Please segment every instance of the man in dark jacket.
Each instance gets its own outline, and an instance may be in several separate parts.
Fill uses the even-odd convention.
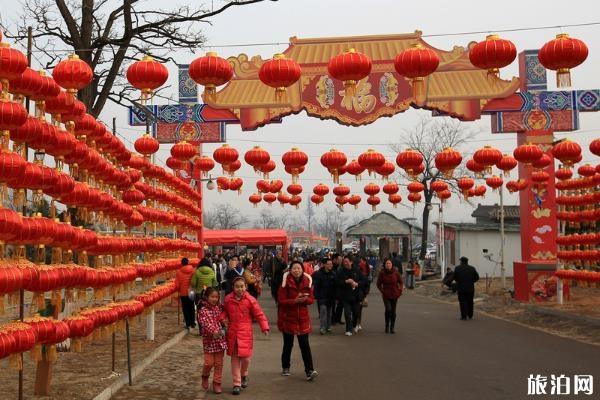
[[[336,274],[333,270],[333,264],[332,260],[327,258],[321,260],[322,267],[318,271],[314,273],[313,278],[314,297],[317,301],[319,309],[320,325],[320,334],[331,333],[331,327],[333,308],[336,301]]]
[[[475,268],[468,264],[468,258],[464,256],[460,258],[460,265],[455,267],[453,279],[456,283],[456,289],[458,294],[458,298],[460,306],[461,320],[472,319],[473,313],[474,283],[479,280],[479,276]]]
[[[279,287],[282,285],[283,279],[283,275],[287,267],[283,259],[281,251],[277,251],[277,255],[273,258],[272,267],[271,294],[276,303],[277,301],[278,295],[277,295]]]
[[[332,319],[332,325],[338,324],[342,324],[342,320],[343,308],[342,302],[337,297],[334,309]],[[332,254],[333,270],[336,273],[342,269],[342,256],[337,253]]]
[[[352,267],[352,259],[348,256],[344,256],[342,263],[342,267],[338,270],[336,278],[338,294],[338,298],[342,303],[346,325],[346,336],[352,336],[352,331],[357,332],[358,317],[360,310],[360,303],[362,299],[361,289],[364,285],[363,281],[364,277],[359,270]]]

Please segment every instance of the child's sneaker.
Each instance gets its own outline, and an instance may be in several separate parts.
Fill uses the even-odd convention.
[[[288,368],[284,368],[282,371],[281,375],[284,376],[288,376],[292,375],[290,373],[290,369]]]
[[[247,376],[243,376],[241,380],[241,387],[243,388],[247,388],[249,383],[249,377]]]
[[[213,390],[215,394],[221,394],[222,392],[222,390],[221,383],[213,382]]]
[[[239,386],[234,386],[232,391],[232,395],[240,395],[241,391],[241,387]]]
[[[209,388],[209,376],[202,376],[202,387],[205,391],[206,390]]]
[[[307,373],[307,381],[311,381],[315,379],[318,375],[318,372],[315,370],[313,370]]]
[[[320,329],[319,333],[320,331],[320,335],[324,335],[325,334],[325,330],[324,329]]]

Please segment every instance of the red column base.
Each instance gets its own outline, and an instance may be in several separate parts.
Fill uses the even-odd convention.
[[[515,299],[522,302],[537,302],[550,301],[554,300],[557,292],[557,281],[554,275],[556,268],[556,263],[551,263],[514,262],[513,268]],[[563,292],[564,298],[568,300],[569,296],[569,289],[568,282],[564,282],[563,287]]]

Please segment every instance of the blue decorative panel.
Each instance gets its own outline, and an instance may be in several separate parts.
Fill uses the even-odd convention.
[[[179,90],[179,101],[182,103],[187,103],[194,104],[198,103],[198,86],[195,81],[192,80],[189,75],[189,65],[178,65],[179,69],[178,72],[179,78],[178,82]]]

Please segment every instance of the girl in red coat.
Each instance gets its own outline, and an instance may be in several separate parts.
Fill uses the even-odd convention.
[[[312,380],[318,375],[316,370],[314,370],[312,356],[309,341],[309,335],[312,329],[309,315],[308,306],[314,302],[311,276],[304,273],[303,264],[298,261],[291,262],[290,272],[284,274],[282,285],[278,290],[278,327],[283,335],[283,347],[281,359],[282,363],[282,376],[290,376],[290,359],[294,341],[294,336],[297,336],[304,364],[306,376],[308,381]]]
[[[223,392],[221,388],[223,364],[224,352],[227,348],[227,343],[225,337],[225,333],[221,325],[221,316],[223,309],[219,302],[220,297],[219,292],[216,288],[209,287],[204,292],[204,297],[201,308],[198,314],[198,320],[200,324],[203,338],[204,362],[202,374],[202,385],[203,389],[207,390],[209,386],[209,377],[214,366],[213,384],[213,389],[216,394]]]
[[[393,265],[391,259],[386,259],[384,262],[384,269],[378,274],[377,287],[382,294],[385,308],[385,333],[395,333],[394,327],[396,318],[396,307],[398,298],[401,296],[403,288],[403,283],[402,278],[398,270]]]
[[[268,335],[269,331],[269,325],[267,319],[255,298],[246,292],[246,284],[244,278],[240,276],[233,279],[233,292],[225,296],[224,311],[222,318],[228,320],[227,339],[227,353],[231,358],[231,363],[233,382],[233,389],[232,394],[239,395],[242,388],[246,388],[249,382],[248,375],[248,369],[253,347],[253,333],[252,322],[254,318],[257,321],[263,334]]]

